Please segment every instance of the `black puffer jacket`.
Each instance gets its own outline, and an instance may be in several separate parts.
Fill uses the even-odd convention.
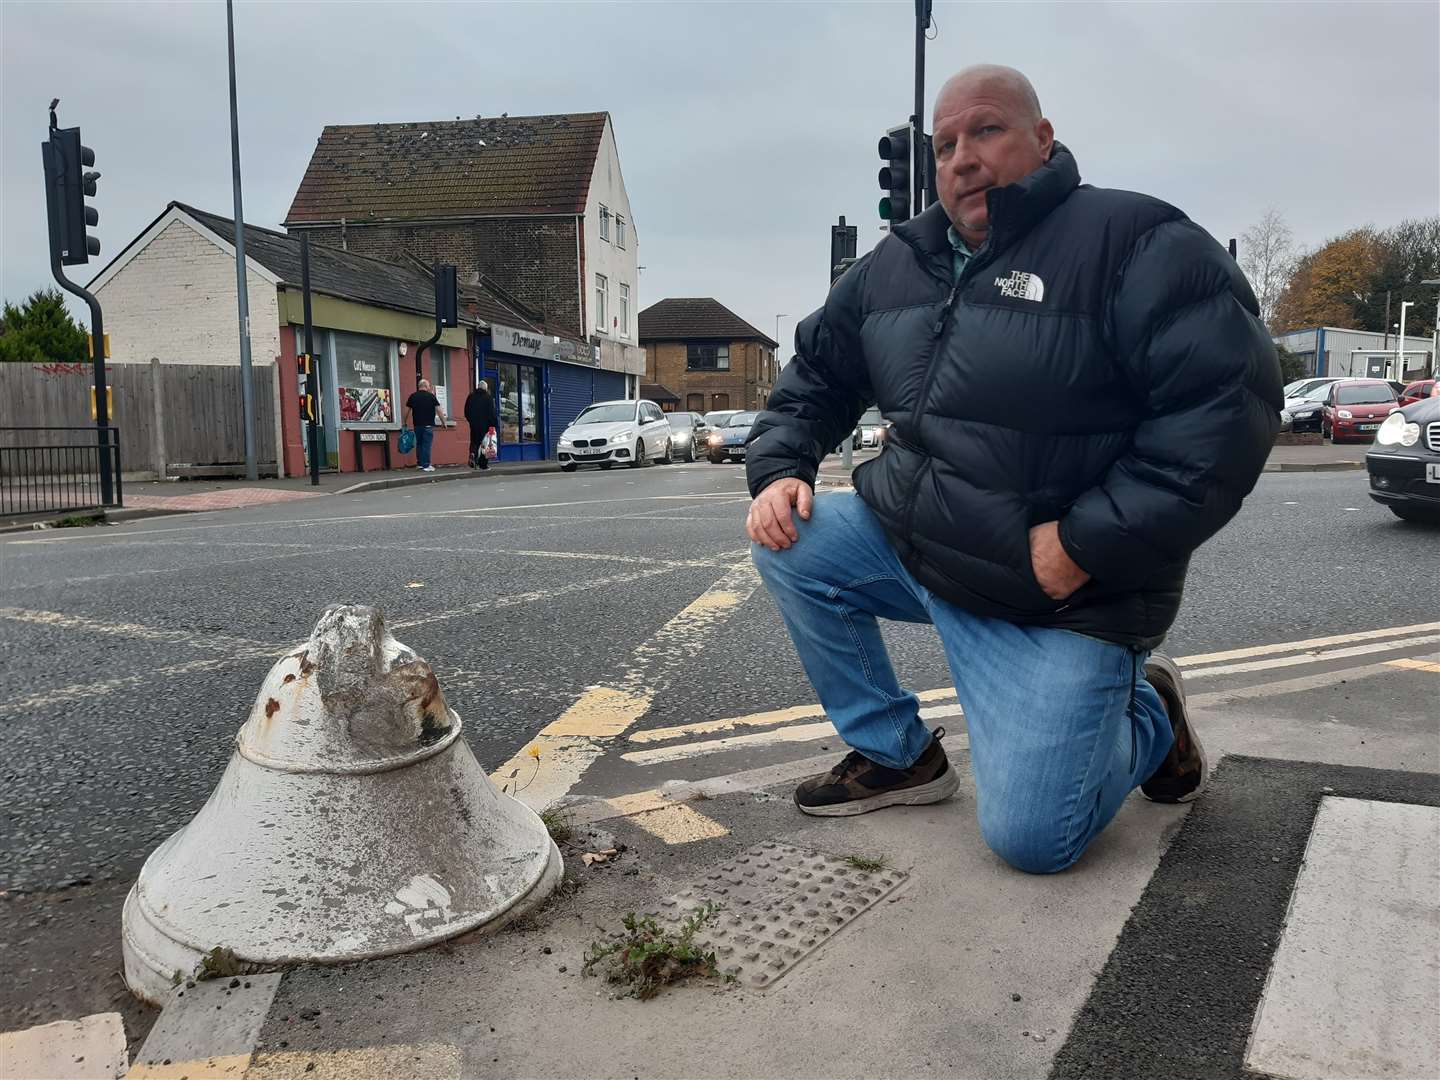
[[[955,284],[945,211],[937,204],[895,231],[837,281],[824,307],[796,327],[796,355],[782,373],[748,445],[747,470],[752,495],[785,475],[813,481],[823,454],[838,444],[872,402],[893,425],[882,454],[855,471],[855,487],[886,528],[905,565],[933,592],[973,612],[1020,623],[1053,626],[1144,648],[1157,646],[1177,613],[1190,554],[1232,518],[1255,483],[1278,427],[1281,386],[1276,352],[1260,321],[1252,291],[1226,251],[1174,207],[1140,194],[1080,186],[1074,157],[1058,143],[1048,163],[1023,181],[989,193],[990,235]],[[1059,519],[1061,544],[1093,579],[1063,603],[1047,598],[1034,577],[1027,543],[1030,526]]]

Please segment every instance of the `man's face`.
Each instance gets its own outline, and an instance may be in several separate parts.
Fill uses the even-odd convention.
[[[1048,159],[1055,139],[1049,121],[1030,117],[1024,103],[1004,87],[983,82],[950,88],[935,105],[934,142],[940,200],[957,231],[972,247],[984,241],[989,225],[986,197],[989,190],[1014,183],[1040,168]]]

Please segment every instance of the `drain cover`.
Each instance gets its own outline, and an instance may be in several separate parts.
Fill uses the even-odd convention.
[[[696,939],[715,951],[720,971],[750,986],[763,987],[771,983],[906,880],[907,874],[887,867],[871,871],[856,869],[840,858],[775,842],[764,842],[749,849],[730,862],[708,872],[700,883],[662,900],[659,908],[646,913],[655,918],[678,924],[698,908],[711,903],[719,908],[716,920],[696,933]]]

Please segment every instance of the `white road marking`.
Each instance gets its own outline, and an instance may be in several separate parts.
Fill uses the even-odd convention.
[[[816,740],[824,738],[838,738],[838,734],[829,720],[817,723],[786,726],[765,731],[698,742],[683,743],[671,746],[622,754],[622,759],[634,765],[648,766],[733,750]],[[950,748],[968,746],[968,736],[962,733],[947,735],[946,745]],[[946,716],[959,715],[961,710],[957,706],[935,711]],[[923,717],[928,710],[921,711]]]
[[[0,618],[28,624],[103,635],[117,636],[204,649],[217,649],[230,652],[269,646],[254,639],[201,631],[177,630],[166,630],[133,623],[113,623],[78,615],[70,615],[56,612],[5,607],[0,609]]]
[[[1188,694],[1188,704],[1193,708],[1210,708],[1233,701],[1250,700],[1292,694],[1392,673],[1397,669],[1397,660],[1353,667],[1336,669],[1311,675],[1197,694]]]
[[[1309,652],[1298,655],[1277,657],[1269,659],[1183,670],[1187,680],[1220,675],[1273,669],[1283,667],[1326,662],[1350,657],[1430,644],[1440,641],[1440,633],[1401,639],[1384,641],[1332,650]]]
[[[1304,1080],[1343,1076],[1354,1080],[1440,1076],[1440,966],[1435,949],[1440,923],[1440,807],[1326,796],[1320,802],[1257,1013],[1244,1064],[1247,1071]]]

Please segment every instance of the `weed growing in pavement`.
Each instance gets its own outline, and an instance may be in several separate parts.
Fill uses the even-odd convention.
[[[551,808],[540,811],[539,816],[552,840],[558,845],[568,842],[574,835],[574,824],[571,815],[560,809]]]
[[[95,527],[103,523],[103,517],[98,515],[71,515],[57,520],[52,523],[53,528]]]
[[[887,865],[887,859],[883,856],[876,858],[858,855],[844,856],[844,862],[853,869],[866,872],[876,872],[884,869]]]
[[[622,921],[624,933],[612,936],[611,940],[592,943],[585,953],[582,975],[595,975],[597,967],[608,960],[607,982],[624,988],[621,995],[647,1000],[656,996],[664,986],[695,976],[712,977],[719,975],[715,953],[707,950],[693,940],[698,931],[715,920],[721,908],[712,902],[697,909],[674,930],[663,929],[653,918],[627,914]]]

